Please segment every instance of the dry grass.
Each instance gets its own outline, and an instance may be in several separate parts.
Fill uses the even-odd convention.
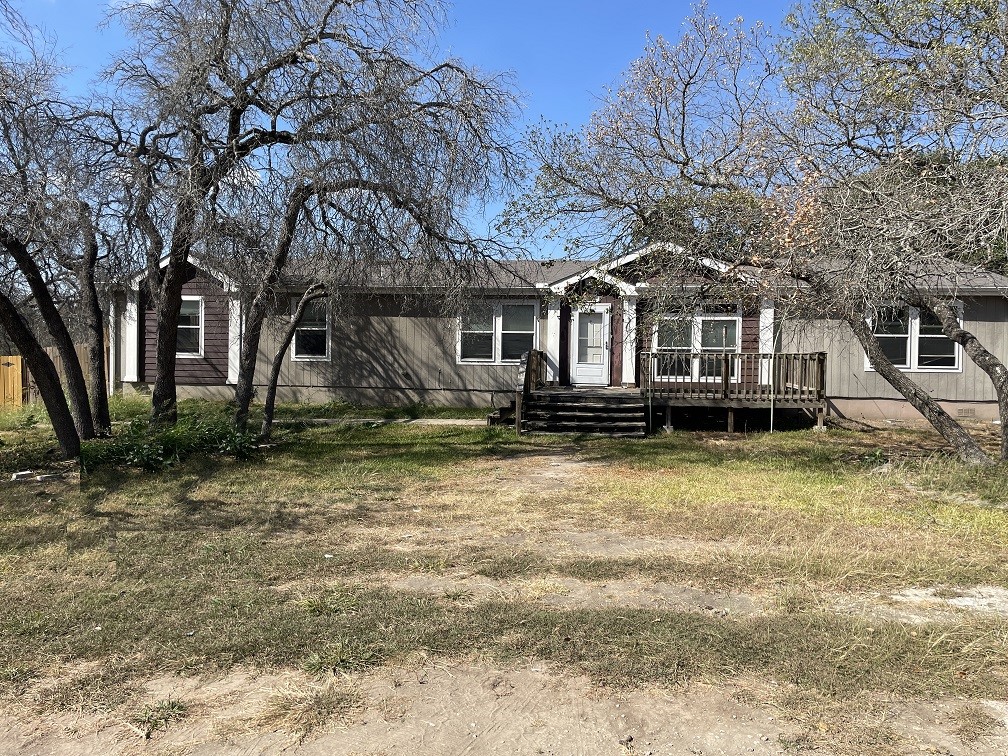
[[[868,436],[842,431],[736,437],[676,434],[635,442],[565,437],[515,437],[505,430],[403,427],[282,429],[278,446],[254,461],[196,460],[158,474],[99,471],[82,492],[70,486],[21,486],[0,514],[0,689],[5,696],[33,694],[44,708],[115,709],[137,681],[158,672],[191,674],[243,664],[269,668],[300,668],[321,676],[357,672],[416,656],[488,659],[503,664],[534,658],[610,685],[683,684],[696,679],[718,681],[743,675],[776,682],[796,693],[781,705],[801,723],[805,745],[842,740],[839,730],[819,727],[822,721],[848,722],[850,748],[886,753],[894,736],[871,702],[880,691],[909,698],[1002,696],[1008,672],[1008,625],[1002,617],[968,615],[916,624],[836,612],[836,596],[928,587],[1008,586],[1008,512],[995,501],[1004,489],[1004,471],[977,471],[926,451],[929,437],[904,431]],[[758,595],[765,609],[750,616],[723,616],[683,607],[646,609],[615,605],[552,609],[542,601],[567,577],[598,584],[619,579]],[[353,694],[325,685],[278,697],[269,716],[301,738],[354,712]],[[431,593],[390,589],[390,575],[449,575],[458,587]],[[468,590],[466,582],[484,577],[515,586],[506,599]]]
[[[260,720],[260,726],[282,729],[296,736],[303,743],[310,735],[333,724],[348,725],[363,710],[363,699],[358,691],[345,681],[333,679],[319,685],[303,688],[293,688],[274,694]]]

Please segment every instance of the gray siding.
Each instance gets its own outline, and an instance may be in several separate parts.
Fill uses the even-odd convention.
[[[456,364],[457,320],[420,307],[405,307],[390,297],[356,304],[351,312],[342,314],[338,308],[331,319],[330,359],[326,361],[295,361],[288,350],[280,376],[279,386],[306,389],[323,389],[330,394],[349,398],[387,395],[389,403],[405,396],[422,396],[439,403],[467,403],[465,395],[473,393],[513,392],[517,381],[518,365]],[[271,320],[265,328],[261,341],[255,381],[258,386],[266,385],[270,365],[289,319],[281,317]],[[542,310],[538,325],[540,349],[545,343],[546,317]],[[432,392],[442,392],[446,395],[441,399]]]
[[[785,352],[827,351],[827,393],[830,398],[874,399],[902,399],[901,395],[875,372],[865,370],[865,356],[863,350],[846,325],[838,321],[816,321],[806,324],[788,321],[782,323],[781,350]],[[963,353],[961,357],[961,372],[913,372],[907,374],[936,399],[953,402],[996,401],[994,389],[987,375]],[[998,297],[964,298],[963,326],[975,334],[988,349],[1002,360],[1008,360],[1008,300]]]

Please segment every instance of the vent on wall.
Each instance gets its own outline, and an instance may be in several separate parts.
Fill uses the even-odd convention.
[[[976,409],[972,407],[962,407],[957,409],[957,418],[976,418]]]

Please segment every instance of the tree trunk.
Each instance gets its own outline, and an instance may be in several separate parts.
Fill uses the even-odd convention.
[[[270,439],[273,422],[276,396],[280,373],[286,355],[299,324],[309,303],[326,295],[324,286],[320,284],[315,284],[306,291],[300,300],[288,326],[284,332],[279,348],[272,361],[264,406],[260,438],[264,440]]]
[[[243,334],[238,379],[235,389],[235,412],[233,427],[243,433],[247,428],[248,415],[254,388],[254,374],[263,323],[267,312],[271,286],[279,277],[287,261],[297,227],[297,222],[306,200],[315,189],[307,186],[298,186],[289,196],[284,217],[283,232],[275,249],[268,269],[264,271],[263,282],[250,307]]]
[[[1000,460],[1008,460],[1008,383],[1008,368],[996,356],[989,352],[973,334],[962,327],[955,306],[930,295],[920,299],[916,304],[925,306],[937,316],[942,324],[942,330],[948,338],[960,344],[971,360],[989,376],[995,389],[999,410],[1001,439]]]
[[[961,459],[970,464],[990,464],[991,460],[972,437],[928,394],[893,365],[883,352],[871,328],[864,320],[855,319],[846,321],[864,348],[870,363],[877,373],[910,402],[912,406],[920,412],[949,444],[954,448]]]
[[[105,358],[104,318],[95,282],[95,270],[99,252],[97,238],[88,206],[82,202],[81,214],[85,254],[80,266],[79,275],[83,320],[88,336],[87,347],[90,390],[92,413],[96,432],[100,435],[108,435],[111,431]]]
[[[48,414],[63,456],[67,459],[74,459],[80,456],[81,440],[76,427],[54,364],[22,319],[14,305],[4,294],[0,293],[0,324],[9,335],[25,361],[39,391]]]
[[[39,267],[24,243],[4,232],[2,242],[30,286],[35,302],[59,353],[63,366],[71,410],[80,439],[90,439],[95,437],[95,431],[86,382],[73,342],[62,316],[59,312]]]
[[[157,340],[156,345],[155,376],[152,393],[151,425],[171,425],[177,421],[177,391],[175,375],[177,344],[177,332],[181,306],[181,297],[185,271],[195,226],[196,206],[192,200],[184,200],[178,204],[168,260],[159,289],[160,294],[156,304],[157,321],[156,326]],[[154,281],[148,283],[153,288]]]
[[[253,301],[244,325],[239,363],[239,373],[235,388],[235,412],[232,425],[236,431],[243,432],[247,430],[248,417],[254,389],[254,376],[262,327],[265,317],[265,305],[261,294]]]

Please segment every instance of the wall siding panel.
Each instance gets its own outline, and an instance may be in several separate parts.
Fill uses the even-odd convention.
[[[424,396],[426,400],[448,404],[465,402],[464,394],[501,394],[513,392],[517,381],[518,365],[456,364],[456,319],[441,316],[431,309],[420,306],[406,307],[392,298],[375,298],[357,304],[349,314],[334,313],[331,323],[330,361],[294,361],[288,352],[282,367],[280,385],[295,389],[316,389],[332,396],[387,395],[389,403],[403,396]],[[289,321],[280,316],[267,323],[261,340],[255,380],[257,386],[265,386],[271,361],[278,347],[282,330]],[[540,347],[545,343],[546,313],[543,309],[538,325]]]
[[[865,358],[863,350],[846,325],[838,321],[821,320],[805,324],[784,321],[781,326],[782,351],[827,351],[827,394],[832,398],[871,399],[903,399],[877,372],[865,370]],[[916,372],[907,374],[934,398],[952,402],[982,402],[997,401],[990,379],[964,353],[961,357],[962,370],[955,372]],[[975,334],[986,347],[1003,361],[1008,359],[1008,300],[997,297],[964,298],[963,326]]]
[[[223,385],[227,383],[229,345],[228,340],[229,322],[228,297],[221,284],[190,265],[182,291],[183,295],[202,296],[204,300],[203,353],[201,357],[176,359],[176,383],[180,385]],[[139,377],[141,381],[153,382],[156,371],[157,315],[150,297],[141,293],[141,304],[143,311],[144,327],[140,335],[142,355]]]

